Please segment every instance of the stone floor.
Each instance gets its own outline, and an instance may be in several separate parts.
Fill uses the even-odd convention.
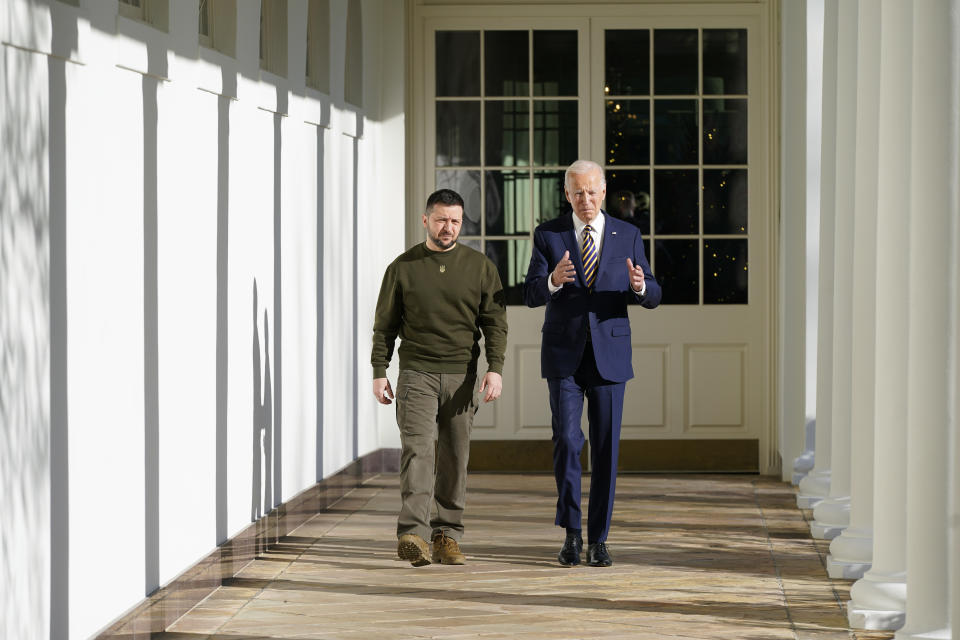
[[[808,513],[797,509],[792,486],[756,476],[623,475],[618,479],[616,511],[608,543],[615,562],[613,568],[560,567],[555,560],[563,532],[553,525],[554,489],[550,475],[470,475],[467,517],[463,546],[468,565],[412,567],[396,557],[395,516],[400,502],[396,475],[375,476],[328,511],[317,515],[162,633],[153,636],[170,640],[246,640],[256,638],[345,639],[457,638],[512,639],[774,639],[820,640],[892,638],[892,634],[849,631],[844,613],[850,582],[829,580],[824,568],[827,544],[809,538]]]

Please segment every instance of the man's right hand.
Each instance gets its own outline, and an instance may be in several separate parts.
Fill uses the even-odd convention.
[[[573,264],[569,257],[569,251],[567,250],[551,274],[550,278],[551,284],[555,287],[561,287],[566,283],[574,281],[576,272]]]
[[[382,404],[391,404],[394,397],[394,394],[389,381],[387,378],[377,378],[373,380],[373,392],[377,400]]]

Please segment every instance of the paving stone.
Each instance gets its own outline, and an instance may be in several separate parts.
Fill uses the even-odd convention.
[[[468,565],[412,567],[396,557],[395,517],[399,507],[399,477],[393,473],[376,476],[323,513],[316,515],[246,567],[238,575],[155,638],[215,640],[246,638],[309,638],[315,640],[472,639],[551,640],[601,638],[605,640],[696,639],[886,640],[894,634],[848,630],[844,609],[851,581],[829,580],[824,567],[830,543],[809,538],[810,511],[797,510],[794,487],[774,479],[745,475],[624,475],[618,478],[617,499],[608,545],[616,563],[611,568],[561,567],[555,561],[564,532],[553,525],[554,479],[548,475],[474,474],[469,478],[463,547]],[[584,479],[584,511],[589,481]]]

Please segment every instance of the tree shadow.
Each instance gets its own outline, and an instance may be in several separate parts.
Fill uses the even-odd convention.
[[[427,583],[385,584],[371,585],[345,582],[274,579],[236,578],[230,581],[230,586],[252,589],[286,591],[329,592],[361,596],[394,597],[407,598],[413,595],[424,601],[455,602],[483,603],[497,606],[551,608],[566,611],[608,611],[628,613],[647,611],[652,613],[720,618],[776,628],[792,628],[785,605],[756,602],[750,604],[740,601],[726,601],[697,596],[686,602],[632,598],[613,599],[591,596],[589,592],[573,595],[564,593],[538,594],[517,592],[451,588],[448,583],[434,588]]]

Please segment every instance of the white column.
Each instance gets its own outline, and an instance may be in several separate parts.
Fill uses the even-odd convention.
[[[805,190],[806,152],[806,0],[800,0],[782,5],[781,24],[781,118],[782,125],[781,170],[780,289],[779,312],[779,403],[778,430],[782,480],[793,480],[794,469],[791,462],[803,452],[805,436],[805,307],[806,280],[802,275],[805,271],[806,194]]]
[[[823,0],[808,0],[806,4],[806,159],[805,186],[806,190],[805,271],[806,294],[805,299],[805,385],[806,393],[804,405],[805,417],[804,451],[794,464],[801,476],[796,478],[795,484],[813,469],[815,462],[815,447],[818,328],[820,201],[823,59]]]
[[[815,436],[816,418],[806,417],[803,431],[803,452],[793,460],[793,473],[791,479],[792,484],[797,485],[812,471],[815,464]],[[811,383],[816,384],[815,356],[806,359],[804,373],[804,388],[809,391]],[[816,350],[815,337],[811,338],[811,331],[808,323],[805,332],[805,339],[808,343],[812,339],[814,343],[812,350]],[[806,300],[806,305],[810,304],[809,295]]]
[[[907,370],[908,309],[902,304],[886,305],[876,319],[875,417],[873,551],[873,568],[852,586],[847,615],[852,628],[897,630],[903,625],[906,605],[906,430],[907,408],[902,379],[887,372]],[[888,291],[909,291],[908,262],[905,244],[909,236],[909,216],[903,215],[910,208],[910,140],[909,129],[911,101],[912,3],[904,0],[881,0],[880,105],[879,172],[877,224],[876,294],[881,301]]]
[[[814,521],[811,525],[811,533],[816,538],[833,539],[849,524],[850,493],[851,377],[852,304],[852,276],[853,266],[856,141],[857,3],[831,0],[825,4],[825,12],[831,12],[831,5],[837,5],[836,140],[835,170],[834,231],[833,362],[831,445],[831,484],[829,496],[814,507]]]
[[[952,92],[951,119],[953,127],[949,135],[950,143],[953,149],[951,173],[958,178],[953,183],[952,198],[952,283],[950,287],[952,294],[952,339],[953,345],[951,374],[948,388],[952,396],[952,480],[949,485],[953,492],[948,543],[952,554],[950,578],[952,637],[960,640],[960,65],[954,64],[952,72]],[[951,0],[951,60],[960,60],[960,0]]]
[[[877,283],[876,266],[877,214],[880,59],[880,6],[873,0],[861,0],[858,13],[857,62],[857,89],[854,237],[852,315],[851,364],[851,450],[850,521],[848,527],[831,543],[827,563],[828,574],[833,578],[854,579],[862,577],[869,568],[872,558],[874,415],[875,325],[877,301]]]
[[[899,640],[927,638],[950,638],[949,570],[950,556],[947,515],[949,506],[949,386],[950,317],[951,221],[951,198],[957,176],[951,164],[956,152],[951,133],[956,126],[950,106],[952,101],[950,45],[951,3],[943,0],[915,0],[913,16],[913,76],[911,128],[911,188],[909,262],[909,284],[905,302],[909,309],[908,368],[905,382],[908,401],[907,599],[906,624],[895,636]]]
[[[810,509],[829,495],[831,482],[832,435],[833,332],[834,256],[834,226],[837,102],[836,98],[837,0],[826,0],[824,4],[821,164],[821,178],[818,298],[816,428],[815,437],[815,467],[800,481],[797,500],[799,508]]]
[[[806,3],[805,22],[805,57],[806,73],[805,94],[806,108],[805,127],[806,166],[805,170],[806,226],[804,230],[805,272],[805,299],[804,408],[805,423],[804,428],[803,453],[794,460],[793,484],[797,484],[812,471],[815,465],[818,331],[817,323],[818,315],[819,244],[820,222],[820,166],[822,125],[823,39],[823,0],[810,0]]]

